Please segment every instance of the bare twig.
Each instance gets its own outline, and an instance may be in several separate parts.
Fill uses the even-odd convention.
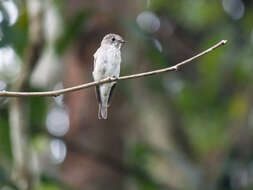
[[[223,40],[206,50],[196,55],[177,64],[173,66],[162,69],[136,74],[124,76],[117,78],[107,78],[103,80],[94,82],[87,83],[80,85],[68,88],[58,90],[41,92],[19,92],[1,91],[0,93],[0,97],[17,97],[38,96],[59,96],[59,95],[83,89],[88,88],[102,84],[111,82],[115,81],[133,79],[163,73],[163,72],[176,71],[181,67],[186,64],[191,62],[196,59],[226,44],[228,40]]]

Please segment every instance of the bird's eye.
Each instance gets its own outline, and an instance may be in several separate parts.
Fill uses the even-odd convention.
[[[112,41],[115,41],[115,38],[113,36]]]

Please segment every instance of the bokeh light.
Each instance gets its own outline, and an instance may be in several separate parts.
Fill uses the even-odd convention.
[[[12,47],[8,46],[6,47],[0,48],[0,78],[8,79],[11,81],[13,81],[16,77],[19,72],[20,72],[21,68],[21,61],[19,57],[17,55]]]
[[[53,161],[57,164],[59,164],[63,162],[66,156],[67,152],[67,148],[65,143],[64,142],[64,141],[57,139],[52,139],[50,143],[50,147],[51,153],[53,157]]]
[[[154,44],[156,48],[157,48],[159,52],[162,52],[163,50],[162,45],[159,40],[155,39],[153,39]]]
[[[66,109],[57,107],[53,107],[48,113],[46,120],[46,126],[50,134],[54,135],[55,136],[61,136],[65,135],[69,128],[69,118],[68,113]]]
[[[0,12],[0,24],[2,22],[4,18],[1,10]]]
[[[243,17],[245,9],[244,3],[240,0],[223,0],[222,3],[224,9],[226,13],[232,17],[232,19],[237,20],[238,20]]]
[[[6,82],[2,81],[0,81],[0,91],[4,90],[8,87],[7,86]]]
[[[2,4],[2,5],[5,9],[8,15],[9,21],[9,25],[11,26],[15,24],[18,18],[19,14],[19,13],[18,9],[15,3],[11,0],[5,0],[7,1],[3,1]]]
[[[154,12],[147,11],[143,11],[145,12],[140,13],[137,17],[136,21],[140,28],[144,31],[149,33],[153,33],[157,31],[158,29],[159,31],[160,25],[160,21],[156,14],[152,13]]]
[[[133,1],[95,1],[73,0],[64,1],[54,0],[0,0],[0,91],[41,92],[57,90],[92,81],[93,55],[98,47],[103,36],[108,32],[117,33],[129,42],[121,50],[122,55],[121,76],[160,69],[176,64],[201,52],[223,39],[229,42],[223,47],[216,49],[209,54],[200,57],[176,71],[117,83],[108,114],[108,120],[98,120],[97,113],[99,109],[93,88],[54,97],[34,97],[16,98],[0,97],[0,189],[19,189],[19,181],[24,181],[28,184],[36,184],[29,189],[40,189],[47,190],[68,188],[73,189],[93,189],[100,190],[110,186],[110,190],[127,189],[173,189],[184,190],[189,189],[200,190],[206,187],[220,190],[251,189],[253,184],[253,137],[252,67],[253,27],[251,21],[253,6],[250,0],[223,0],[217,1],[189,0],[177,1],[155,0]],[[24,76],[25,80],[16,80]],[[16,179],[12,178],[12,174],[16,174]]]

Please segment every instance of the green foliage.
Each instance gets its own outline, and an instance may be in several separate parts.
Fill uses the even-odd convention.
[[[28,36],[28,20],[26,12],[24,12],[19,18],[17,22],[14,26],[9,26],[7,21],[6,20],[1,23],[1,28],[4,36],[2,40],[0,40],[0,47],[8,45],[11,45],[16,51],[20,56],[23,56],[26,46],[27,48]]]
[[[133,147],[132,148],[131,153],[130,151],[129,158],[130,162],[139,166],[145,166],[145,165],[147,162],[147,155],[150,154],[150,149],[147,145],[139,143],[140,144],[137,144]]]
[[[45,130],[45,122],[47,111],[47,104],[48,100],[46,98],[40,97],[30,97],[29,100],[28,104],[29,106],[29,117],[30,121],[29,122],[31,126],[31,131],[34,135],[38,135],[39,134]]]
[[[0,146],[0,154],[2,154],[8,157],[9,158],[11,157],[10,140],[9,127],[8,120],[6,118],[2,118],[0,115],[0,137],[1,141]]]
[[[89,10],[85,10],[78,13],[72,18],[66,21],[65,27],[64,27],[62,36],[57,41],[55,49],[56,49],[57,53],[61,54],[64,53],[64,50],[71,45],[74,41],[78,39],[79,36],[83,30],[85,26],[86,22],[90,17],[92,12]]]
[[[188,124],[186,129],[190,138],[191,141],[200,157],[201,158],[208,156],[211,152],[214,152],[221,148],[225,149],[229,142],[228,135],[227,131],[228,129],[224,127],[225,123],[223,116],[217,113],[213,113],[210,111],[202,114],[198,113],[198,115],[197,115],[189,117],[189,118],[184,122]]]
[[[55,185],[41,185],[36,189],[41,190],[60,190],[60,187],[59,187]]]
[[[116,95],[124,94],[118,99],[126,102],[127,107],[126,111],[133,114],[134,118],[123,118],[131,123],[136,139],[125,153],[125,159],[131,170],[131,175],[135,178],[137,189],[142,190],[160,190],[164,188],[160,184],[161,176],[150,177],[157,168],[150,166],[150,158],[163,156],[168,163],[165,167],[170,173],[172,168],[178,171],[162,178],[164,183],[171,183],[171,178],[175,178],[173,184],[179,189],[202,189],[200,183],[205,183],[205,188],[222,189],[251,189],[253,176],[252,167],[253,155],[252,150],[252,109],[253,55],[252,51],[253,43],[253,31],[252,24],[253,12],[252,1],[243,1],[245,10],[242,18],[235,20],[225,11],[223,5],[224,1],[218,0],[209,1],[205,0],[146,0],[147,7],[138,7],[138,11],[143,10],[153,11],[161,21],[161,27],[156,33],[151,34],[141,30],[136,23],[136,13],[128,12],[125,16],[124,11],[120,14],[113,11],[113,15],[120,25],[126,38],[132,39],[128,42],[129,49],[124,49],[127,59],[134,62],[130,64],[125,64],[123,59],[122,73],[133,73],[166,67],[177,61],[208,48],[217,42],[224,39],[228,40],[228,44],[222,48],[218,49],[183,68],[178,72],[147,77],[136,87],[133,81],[119,83],[117,89],[121,92]],[[63,30],[54,47],[54,52],[64,59],[64,53],[90,29],[88,23],[93,22],[95,15],[105,9],[96,5],[92,8],[81,8],[71,17],[67,17],[65,5],[67,1],[59,0],[53,0],[49,3],[55,3],[62,17]],[[49,102],[47,98],[33,97],[25,100],[28,111],[28,135],[32,136],[31,143],[43,160],[45,152],[49,155],[50,138],[45,132],[45,125]],[[12,46],[23,61],[29,37],[28,30],[29,23],[26,9],[22,7],[18,20],[13,26],[9,26],[7,11],[0,5],[0,10],[4,18],[0,25],[4,37],[0,41],[0,47],[7,46]],[[0,120],[0,188],[7,186],[17,190],[9,175],[12,168],[11,162],[12,158],[8,117],[8,107],[1,107]],[[40,179],[40,183],[36,190],[47,190],[70,189],[63,181],[59,180],[57,172],[50,178],[51,169],[46,168]],[[174,159],[166,154],[160,154],[150,145],[154,142],[178,155],[182,155],[183,159]],[[180,79],[181,85],[177,92],[173,92],[171,83],[173,78]],[[233,168],[246,164],[246,172],[242,174]],[[163,51],[160,52],[154,44],[155,39],[160,40]],[[156,100],[149,101],[149,97],[160,97],[156,106],[147,103],[156,102]],[[94,126],[96,122],[85,121],[85,126]],[[144,113],[156,113],[153,115],[138,117]],[[138,105],[148,104],[138,108],[134,104],[137,99]],[[171,80],[165,80],[164,75],[169,75]],[[143,119],[152,120],[152,123],[144,122]],[[10,162],[10,166],[4,164],[6,159]],[[144,97],[133,97],[140,93]],[[32,91],[36,91],[36,88],[27,87]],[[79,135],[77,141],[83,142]],[[123,113],[125,117],[132,115]],[[127,141],[132,138],[123,138]],[[246,186],[238,183],[244,182]],[[147,112],[147,108],[152,111]],[[43,91],[48,89],[39,89]]]

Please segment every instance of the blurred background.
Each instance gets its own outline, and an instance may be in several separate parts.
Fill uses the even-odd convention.
[[[119,81],[109,111],[109,120],[97,120],[98,106],[93,88],[78,91],[55,97],[0,98],[0,190],[108,190],[214,190],[224,190],[253,189],[253,90],[252,86],[253,74],[253,1],[249,0],[138,0],[17,0],[0,0],[0,90],[23,91],[44,91],[64,88],[92,81],[93,55],[106,33],[119,33],[128,43],[122,50],[121,76],[168,67],[173,65],[202,51],[222,40],[228,40],[228,44],[183,67],[180,72],[170,72],[154,76],[125,81]]]

